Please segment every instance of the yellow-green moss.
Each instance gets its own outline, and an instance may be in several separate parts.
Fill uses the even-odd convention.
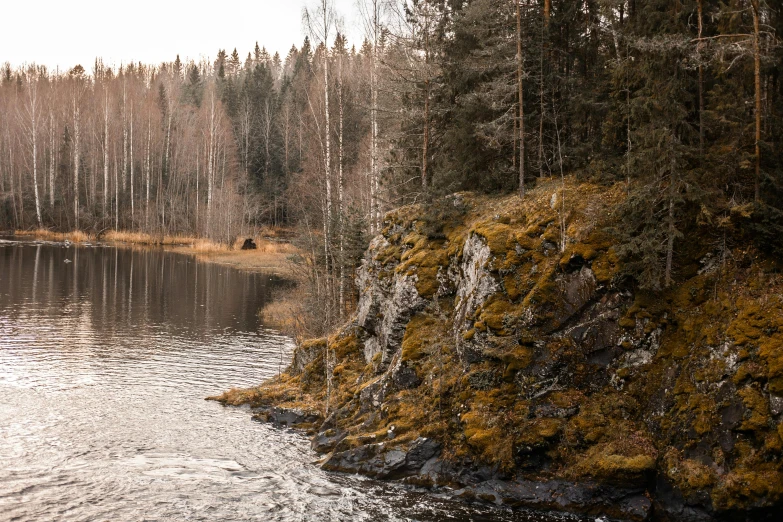
[[[432,335],[440,331],[437,319],[429,315],[421,314],[413,316],[406,327],[402,343],[402,361],[416,361],[425,356],[428,352],[430,347],[434,344]]]
[[[737,391],[740,397],[741,397],[748,413],[741,424],[739,429],[750,431],[756,431],[765,429],[769,427],[770,415],[768,401],[758,388],[750,386]]]
[[[300,345],[300,349],[305,350],[309,350],[315,348],[323,349],[326,345],[326,339],[324,336],[323,338],[319,338],[304,340]]]
[[[478,224],[473,227],[473,232],[484,238],[492,254],[497,256],[500,255],[504,256],[509,248],[509,240],[511,236],[511,227],[507,224],[494,221],[489,221]]]
[[[478,314],[480,321],[489,328],[500,335],[507,335],[512,322],[514,322],[519,315],[519,306],[510,302],[501,295],[497,294],[489,299],[481,308]]]
[[[657,461],[657,452],[651,442],[640,433],[632,433],[623,438],[619,438],[611,442],[594,445],[579,459],[572,469],[572,473],[578,476],[589,476],[612,482],[638,479],[645,473],[655,469]]]
[[[720,511],[741,510],[755,506],[760,499],[764,499],[765,503],[773,504],[781,502],[783,498],[783,473],[777,469],[760,469],[754,470],[741,468],[732,470],[726,476],[722,477],[717,486],[712,492],[711,497],[714,507]]]
[[[682,493],[687,498],[695,494],[706,491],[717,483],[718,476],[715,470],[711,467],[691,459],[686,459],[675,449],[671,448],[663,458],[662,467],[666,476]]]
[[[783,327],[776,325],[773,327],[776,333],[760,340],[758,350],[759,357],[764,361],[767,368],[767,373],[769,380],[769,391],[776,393],[783,393]],[[777,313],[783,316],[783,311],[779,308]]]
[[[533,350],[527,347],[518,346],[501,356],[501,360],[505,366],[503,376],[504,380],[509,381],[514,378],[514,377],[518,371],[527,368],[531,363],[533,359]]]

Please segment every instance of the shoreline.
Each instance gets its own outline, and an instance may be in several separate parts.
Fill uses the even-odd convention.
[[[257,248],[253,250],[240,250],[245,237],[238,239],[231,247],[200,238],[179,236],[154,236],[147,234],[118,231],[110,231],[102,235],[89,234],[82,231],[62,232],[55,232],[47,230],[16,230],[9,233],[15,237],[56,241],[69,241],[76,244],[87,242],[98,242],[104,244],[137,247],[162,248],[166,251],[190,255],[199,261],[213,263],[255,273],[267,273],[291,279],[295,278],[288,262],[288,257],[298,251],[295,247],[285,240],[276,241],[266,237],[253,237]]]

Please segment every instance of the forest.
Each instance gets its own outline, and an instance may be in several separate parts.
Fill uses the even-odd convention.
[[[348,43],[331,0],[321,0],[304,10],[303,25],[308,36],[284,56],[267,52],[261,42],[248,52],[227,47],[208,60],[106,66],[100,59],[57,72],[35,64],[3,65],[0,71],[0,229],[119,230],[202,237],[226,243],[269,226],[297,229],[304,267],[314,290],[313,307],[323,311],[322,331],[342,317],[355,297],[351,275],[372,236],[381,230],[385,211],[461,191],[524,195],[539,179],[572,177],[600,183],[628,183],[621,230],[616,231],[619,250],[641,288],[664,288],[676,278],[676,252],[696,226],[709,221],[718,229],[733,213],[742,213],[761,248],[783,253],[783,46],[783,14],[776,0],[361,0],[365,39]]]

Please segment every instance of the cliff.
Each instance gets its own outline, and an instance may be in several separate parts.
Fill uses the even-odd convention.
[[[458,194],[424,207],[412,205],[387,214],[383,231],[373,239],[357,278],[360,296],[356,315],[332,337],[302,343],[285,375],[252,390],[231,390],[218,399],[227,404],[250,403],[262,419],[308,430],[325,468],[432,486],[445,485],[457,488],[456,495],[504,504],[606,515],[625,519],[700,520],[773,516],[783,508],[783,281],[773,261],[740,244],[722,251],[704,230],[678,241],[677,286],[662,292],[639,291],[624,273],[607,229],[618,225],[615,211],[625,196],[625,186],[603,187],[569,182],[564,215],[559,183],[541,183],[525,200]]]

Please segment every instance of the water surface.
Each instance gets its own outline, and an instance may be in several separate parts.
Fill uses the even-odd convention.
[[[320,470],[304,436],[252,421],[247,410],[225,407],[202,399],[232,387],[252,386],[277,373],[289,361],[292,341],[260,323],[257,311],[285,283],[275,278],[195,261],[192,257],[153,249],[133,249],[99,245],[68,246],[57,243],[0,241],[0,520],[41,521],[160,521],[183,520],[225,521],[418,520],[563,520],[557,516],[505,511],[483,506],[471,506],[399,486]]]

